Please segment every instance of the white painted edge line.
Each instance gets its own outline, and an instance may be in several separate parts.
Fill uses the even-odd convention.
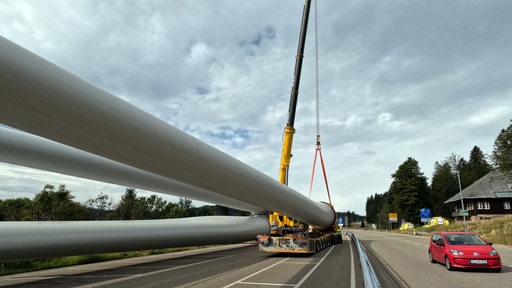
[[[332,246],[329,251],[325,254],[317,264],[293,287],[300,287],[309,277],[318,267],[332,251],[335,247],[336,246]]]
[[[167,269],[152,271],[150,272],[137,274],[126,277],[118,278],[101,282],[98,282],[81,286],[77,286],[81,288],[86,288],[101,287],[105,285],[112,284],[125,281],[139,278],[151,275],[153,275],[179,269],[181,268],[193,266],[223,259],[225,259],[237,256],[238,255],[230,255],[222,257],[211,259],[199,262],[173,267]]]
[[[351,242],[352,242],[350,238],[349,237],[348,243],[349,241],[351,260],[351,276],[350,286],[351,288],[355,288],[355,272],[354,259],[353,250]]]
[[[281,287],[286,286],[292,287],[295,285],[291,284],[286,284],[270,283],[266,283],[250,282],[239,282],[239,284],[256,285],[273,286],[277,286]]]
[[[0,276],[0,287],[6,285],[12,285],[55,278],[58,277],[72,276],[83,273],[123,267],[127,266],[147,263],[162,260],[167,260],[187,256],[198,255],[213,252],[228,250],[243,247],[253,246],[254,244],[240,243],[242,244],[235,244],[207,247],[198,249],[181,251],[159,254],[121,259],[101,262],[56,268],[44,270],[36,271]]]
[[[225,286],[222,287],[225,288],[230,287],[236,284],[240,283],[249,278],[260,273],[269,269],[291,258],[285,258],[278,262],[274,263],[274,264],[267,267],[241,279]]]

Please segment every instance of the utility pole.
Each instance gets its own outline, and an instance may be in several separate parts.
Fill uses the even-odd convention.
[[[467,231],[466,216],[466,210],[464,210],[464,206],[462,190],[461,185],[460,174],[458,170],[454,170],[453,172],[457,174],[459,188],[461,204],[462,206],[460,212],[461,215],[462,213],[463,219],[464,230],[465,232]]]

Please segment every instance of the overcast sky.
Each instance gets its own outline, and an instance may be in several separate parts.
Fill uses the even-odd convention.
[[[415,158],[430,184],[435,163],[454,153],[468,159],[470,150],[476,145],[486,154],[491,154],[496,137],[512,118],[512,16],[512,1],[352,1],[324,0],[318,2],[318,25],[320,128],[322,147],[333,203],[337,211],[353,211],[364,216],[366,199],[370,195],[387,191],[392,181],[391,174],[409,157]],[[0,35],[10,40],[227,153],[274,178],[278,176],[283,130],[286,123],[303,4],[302,0],[270,0],[248,1],[233,0],[159,1],[41,1],[0,0]],[[308,196],[316,142],[314,13],[312,9],[296,117],[289,186]],[[82,202],[103,192],[118,201],[126,188],[4,163],[0,163],[0,199],[35,196],[47,183],[57,186],[63,183]],[[328,201],[321,170],[317,170],[312,198],[318,201]],[[165,200],[176,201],[171,197],[161,195]]]

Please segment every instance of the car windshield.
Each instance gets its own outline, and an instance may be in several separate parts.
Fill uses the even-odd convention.
[[[474,234],[446,234],[445,237],[448,244],[453,245],[482,245],[486,244],[483,240],[476,235]]]

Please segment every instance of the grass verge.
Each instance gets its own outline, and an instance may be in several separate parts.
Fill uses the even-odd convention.
[[[467,221],[467,230],[475,233],[479,235],[487,241],[495,244],[512,245],[512,216],[506,216],[489,220],[481,221]],[[429,228],[417,227],[416,231],[426,232],[430,234],[437,231],[464,231],[464,226],[462,221],[456,222],[452,221],[449,225],[440,225]],[[413,233],[410,231],[401,231],[399,232],[408,234]]]

